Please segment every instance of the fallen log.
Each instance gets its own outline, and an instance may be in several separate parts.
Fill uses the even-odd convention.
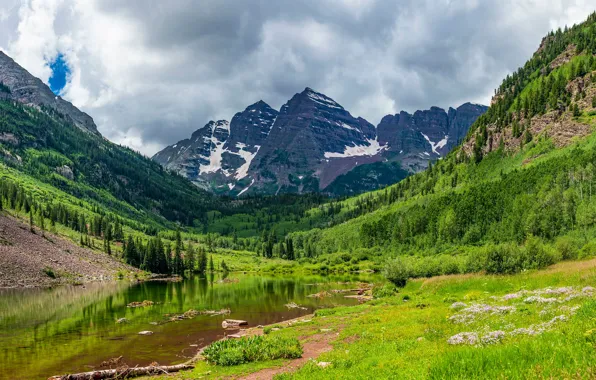
[[[129,378],[142,376],[161,375],[186,370],[193,369],[195,365],[185,364],[178,364],[180,365],[166,366],[154,366],[129,368],[127,367],[115,369],[94,371],[82,373],[53,376],[47,379],[50,380],[100,380]]]

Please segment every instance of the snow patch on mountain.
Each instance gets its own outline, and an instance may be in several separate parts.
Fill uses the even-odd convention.
[[[349,125],[344,122],[339,122],[338,125],[346,129],[355,131],[359,131],[358,129],[353,127]]]
[[[343,109],[343,107],[330,98],[322,94],[318,93],[311,89],[307,89],[307,96],[312,100],[315,102],[331,108],[340,109],[344,110]]]
[[[239,192],[237,196],[239,197],[240,196],[245,192],[254,184],[255,180],[253,178],[251,182],[246,188]]]
[[[374,156],[382,151],[388,147],[385,145],[381,146],[377,139],[366,139],[368,145],[362,145],[346,146],[343,153],[331,152],[325,152],[324,155],[325,158],[340,158],[362,156]]]
[[[445,136],[443,139],[436,143],[432,142],[428,136],[421,132],[420,131],[421,134],[425,139],[431,146],[432,151],[436,154],[440,155],[440,153],[436,150],[442,148],[447,144],[448,140],[448,136]]]
[[[211,137],[204,139],[209,141],[212,145],[209,156],[204,158],[209,159],[209,164],[199,166],[199,174],[211,173],[215,173],[222,168],[221,162],[223,153],[228,151],[224,147],[226,140],[219,140],[215,135],[215,131],[218,129],[229,131],[229,122],[224,120],[222,121],[215,122],[211,124],[212,130]],[[229,175],[225,171],[224,174]]]
[[[256,151],[253,153],[249,151],[243,149],[247,146],[243,143],[239,143],[235,146],[240,149],[237,154],[244,159],[245,163],[238,168],[236,174],[235,178],[238,180],[245,178],[248,174],[249,167],[252,161],[258,152],[261,146],[255,144]]]

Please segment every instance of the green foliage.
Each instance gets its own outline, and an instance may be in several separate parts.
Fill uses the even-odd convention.
[[[406,284],[411,274],[411,270],[405,261],[400,258],[395,258],[387,261],[383,270],[383,274],[385,278],[397,287],[404,287]]]
[[[100,137],[88,133],[70,124],[61,114],[49,109],[38,110],[12,102],[0,101],[0,132],[13,134],[18,144],[2,143],[4,150],[12,155],[22,157],[22,162],[6,159],[5,162],[32,176],[79,198],[112,210],[123,216],[136,218],[151,225],[168,225],[167,220],[181,222],[187,225],[192,224],[194,220],[204,220],[206,209],[219,207],[217,202],[207,193],[199,190],[183,178],[166,172],[156,163],[127,148],[116,145]],[[57,166],[68,165],[74,174],[74,179],[70,180],[57,174]]]
[[[56,279],[58,276],[54,270],[54,269],[50,267],[46,267],[43,269],[43,273],[44,273],[49,277],[53,279]]]
[[[203,352],[203,356],[211,363],[223,366],[232,366],[246,363],[278,359],[291,359],[300,358],[303,352],[302,348],[298,340],[294,338],[255,336],[236,339],[229,339],[216,341],[206,348]]]
[[[388,283],[380,286],[377,286],[373,287],[372,294],[374,298],[383,298],[392,296],[396,294],[397,290],[394,284],[392,283]]]
[[[6,93],[10,94],[11,92],[10,88],[3,83],[4,82],[0,81],[0,92]]]

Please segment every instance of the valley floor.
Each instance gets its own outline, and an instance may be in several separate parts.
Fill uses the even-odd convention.
[[[124,264],[119,260],[104,253],[82,248],[70,241],[52,233],[40,231],[36,226],[32,234],[28,225],[13,217],[0,213],[0,288],[29,287],[46,287],[58,284],[79,283],[102,280],[116,279],[118,272],[124,273],[137,272],[138,270]]]
[[[199,361],[193,371],[170,375],[163,378],[193,379],[231,378],[322,379],[504,378],[511,379],[542,378],[594,378],[596,374],[596,287],[596,259],[585,261],[560,263],[542,271],[530,271],[510,276],[465,275],[444,276],[410,281],[407,286],[398,293],[357,306],[319,310],[311,317],[265,329],[271,336],[296,337],[302,342],[306,358],[293,361],[283,360],[222,367]],[[263,329],[251,329],[249,334],[262,334]]]

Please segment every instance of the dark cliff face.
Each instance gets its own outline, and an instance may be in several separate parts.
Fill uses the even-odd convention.
[[[24,104],[48,107],[60,113],[76,126],[86,131],[99,135],[97,128],[92,118],[87,114],[79,110],[69,102],[54,94],[48,86],[44,84],[41,80],[33,76],[4,53],[0,51],[0,81],[10,89],[10,93],[4,96]]]
[[[224,120],[210,122],[193,133],[190,139],[186,139],[167,147],[155,155],[153,159],[168,169],[175,171],[185,176],[201,187],[208,188],[221,192],[226,192],[234,190],[236,183],[247,177],[249,167],[253,159],[267,138],[278,113],[263,101],[259,101],[234,116],[231,122]]]
[[[454,110],[450,107],[449,114],[449,119],[450,129],[449,133],[450,139],[447,145],[448,151],[449,151],[461,143],[467,134],[470,126],[475,122],[478,117],[487,111],[488,107],[483,105],[468,103],[466,103]]]
[[[330,155],[343,155],[347,146],[369,146],[368,140],[375,139],[375,127],[363,119],[354,117],[340,105],[330,98],[307,87],[302,93],[297,94],[283,106],[264,145],[250,167],[250,172],[257,181],[277,187],[277,191],[285,187],[295,187],[299,189],[305,181],[317,180],[329,170],[333,170],[327,164]]]
[[[455,109],[450,108],[448,112],[438,107],[433,107],[429,110],[417,111],[412,115],[403,111],[399,114],[385,116],[377,128],[379,143],[388,145],[386,153],[387,157],[398,157],[411,171],[417,171],[426,167],[427,162],[444,156],[460,143],[475,120],[486,111],[488,107],[467,103]]]
[[[242,112],[235,114],[230,123],[230,137],[225,146],[232,149],[239,143],[251,147],[258,146],[262,146],[270,131],[273,124],[279,113],[279,112],[273,109],[266,102],[260,101],[248,107]]]
[[[355,117],[332,99],[307,87],[303,92],[294,95],[278,112],[261,100],[233,116],[231,123],[219,120],[220,126],[210,124],[195,132],[191,138],[168,147],[153,158],[161,164],[186,176],[197,184],[218,192],[233,195],[263,193],[324,191],[333,194],[353,194],[399,181],[408,174],[425,169],[430,161],[443,157],[465,137],[470,126],[488,107],[467,103],[448,112],[436,106],[424,111],[417,111],[412,115],[405,112],[384,117],[377,128],[364,119]]]

